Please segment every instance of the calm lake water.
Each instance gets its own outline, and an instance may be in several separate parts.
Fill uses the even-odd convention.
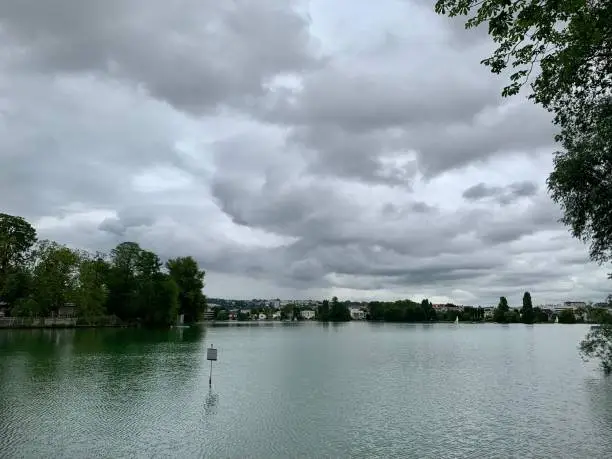
[[[156,332],[136,330],[0,330],[0,457],[50,458],[141,457],[289,458],[293,457],[510,458],[612,458],[612,378],[603,377],[594,363],[583,363],[576,348],[589,327],[577,325],[408,325],[351,323],[334,326],[321,324],[224,326]],[[219,350],[219,361],[214,364],[212,391],[208,386],[209,367],[204,351],[212,342]]]

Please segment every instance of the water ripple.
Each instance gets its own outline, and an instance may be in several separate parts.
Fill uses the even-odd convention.
[[[96,330],[65,330],[37,332],[9,331],[0,338],[0,457],[52,458],[57,457],[178,457],[277,458],[329,457],[374,458],[378,457],[455,458],[587,458],[612,457],[612,381],[578,358],[576,345],[586,331],[584,327],[464,326],[372,325],[363,323],[332,326],[216,327],[189,333]],[[211,341],[219,348],[220,359],[213,367],[213,388],[208,387],[209,366],[204,351]]]

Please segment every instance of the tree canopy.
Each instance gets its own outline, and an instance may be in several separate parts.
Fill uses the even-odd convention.
[[[166,264],[169,274],[176,284],[179,290],[179,313],[184,314],[187,321],[193,321],[198,320],[206,300],[202,292],[204,285],[204,280],[205,272],[199,268],[196,260],[192,257],[180,257],[168,260]]]
[[[501,91],[504,96],[516,95],[524,85],[529,84],[531,91],[528,97],[552,113],[559,132],[555,139],[563,148],[555,154],[554,170],[549,176],[548,185],[551,196],[561,207],[564,214],[562,221],[569,226],[572,235],[589,244],[591,258],[600,263],[612,260],[612,2],[603,0],[438,0],[434,8],[437,13],[452,16],[467,16],[466,29],[487,24],[489,34],[498,47],[492,55],[481,62],[497,74],[509,72],[509,84]]]
[[[521,318],[523,323],[532,324],[535,320],[535,316],[533,307],[532,302],[531,294],[529,292],[525,292],[523,296],[521,314]]]

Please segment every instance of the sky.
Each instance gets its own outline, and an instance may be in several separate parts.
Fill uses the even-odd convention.
[[[436,15],[430,0],[260,0],[152,2],[148,0],[0,0],[0,211],[25,217],[37,228],[39,236],[82,249],[107,251],[122,241],[134,241],[164,258],[193,255],[206,271],[205,293],[210,297],[302,299],[332,297],[355,300],[423,299],[461,304],[495,304],[502,295],[518,306],[525,290],[530,291],[535,305],[573,300],[602,301],[612,290],[607,268],[588,261],[588,249],[559,223],[560,209],[547,195],[546,179],[552,168],[554,127],[550,115],[521,96],[505,100],[500,95],[506,76],[493,75],[480,63],[494,48],[484,29],[465,31],[461,21]]]

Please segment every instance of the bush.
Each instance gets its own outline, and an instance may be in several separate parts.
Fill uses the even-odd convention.
[[[573,324],[576,323],[576,319],[573,310],[569,309],[564,309],[559,315],[559,323],[569,324]]]

